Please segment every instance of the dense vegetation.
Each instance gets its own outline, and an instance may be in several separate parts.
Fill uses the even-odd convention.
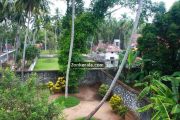
[[[179,49],[180,43],[180,33],[179,29],[180,27],[180,23],[178,20],[180,17],[180,12],[179,14],[180,8],[180,3],[178,0],[172,7],[168,12],[162,11],[157,13],[154,19],[152,24],[147,24],[143,30],[142,32],[142,36],[138,41],[138,47],[144,61],[144,66],[143,70],[147,72],[155,70],[161,71],[164,74],[171,74],[176,71],[180,70],[180,51],[179,53],[180,47]]]
[[[101,38],[105,42],[112,43],[114,39],[121,39],[121,49],[127,49],[131,31],[133,24],[133,20],[126,15],[122,15],[120,20],[111,18],[111,12],[107,11],[116,5],[128,8],[133,11],[137,8],[139,0],[112,0],[92,0],[89,8],[85,10],[83,0],[71,0],[66,0],[67,6],[66,14],[63,17],[57,8],[55,14],[51,16],[49,7],[51,0],[0,0],[0,53],[7,52],[8,43],[16,49],[14,64],[18,70],[25,70],[39,54],[40,49],[45,51],[41,52],[46,55],[49,50],[49,54],[58,54],[58,58],[43,58],[38,60],[35,70],[59,70],[64,76],[67,75],[68,54],[69,52],[72,34],[71,29],[73,24],[75,26],[74,42],[71,62],[81,62],[85,61],[83,55],[89,53],[93,44],[96,45]],[[127,52],[129,52],[123,72],[119,78],[131,86],[136,87],[141,91],[139,99],[147,97],[151,103],[139,109],[139,113],[151,109],[152,111],[152,119],[179,119],[180,113],[179,99],[180,63],[180,0],[176,1],[169,11],[166,10],[163,2],[156,4],[149,0],[144,0],[142,11],[139,24],[137,31],[141,36],[138,40],[138,46],[134,49]],[[60,97],[52,104],[48,104],[47,94],[37,87],[36,80],[34,75],[24,82],[20,81],[20,78],[15,77],[14,73],[7,70],[2,70],[0,76],[0,119],[10,120],[13,119],[24,119],[37,120],[56,119],[61,112],[58,107],[63,104],[67,107],[70,107],[79,104],[79,100],[73,97],[66,98]],[[70,68],[69,81],[69,92],[78,92],[79,82],[84,74],[85,69],[74,69]],[[127,108],[123,104],[121,97],[117,96],[113,96],[110,101],[111,106],[116,113],[123,115],[127,112]],[[65,82],[69,80],[57,80],[56,84],[49,82],[49,88],[53,94],[58,91],[64,92]],[[102,85],[98,92],[101,97],[105,96],[109,88],[107,85]],[[73,8],[73,1],[75,2],[75,22],[73,23],[71,19]],[[119,61],[121,62],[125,52],[121,52],[119,56]],[[149,16],[154,16],[152,23],[148,23]]]
[[[49,104],[48,101],[48,95],[49,95],[47,91],[39,89],[37,85],[36,76],[34,75],[30,76],[26,82],[21,82],[19,78],[15,77],[14,73],[9,71],[8,69],[1,71],[0,88],[0,115],[0,119],[3,120],[10,120],[14,119],[16,120],[20,119],[29,120],[47,120],[58,119],[58,117],[62,114],[61,112],[62,108],[60,104],[55,103]]]

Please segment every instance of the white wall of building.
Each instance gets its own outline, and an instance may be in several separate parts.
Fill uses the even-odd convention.
[[[114,53],[108,52],[106,53],[105,54],[105,60],[110,60],[111,57],[114,57],[115,60],[119,59],[119,57],[118,53],[112,52]]]

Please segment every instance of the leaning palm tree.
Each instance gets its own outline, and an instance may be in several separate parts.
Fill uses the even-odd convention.
[[[109,88],[107,92],[99,104],[86,118],[87,120],[91,120],[90,119],[100,108],[105,102],[109,96],[119,77],[126,62],[128,55],[129,51],[131,50],[131,46],[132,38],[133,34],[136,33],[138,24],[139,23],[139,19],[141,14],[142,8],[143,0],[139,0],[139,4],[137,12],[135,21],[134,22],[133,28],[130,39],[128,46],[126,50],[126,52],[121,63],[121,65],[120,65],[118,70]]]
[[[71,42],[69,52],[68,64],[66,74],[66,78],[65,93],[65,98],[69,97],[68,96],[68,86],[69,76],[70,66],[72,55],[73,46],[74,40],[74,25],[75,11],[75,0],[72,0],[72,25],[71,38]]]
[[[22,11],[23,12],[24,10],[27,16],[27,25],[25,37],[24,44],[23,53],[23,57],[22,70],[21,68],[22,72],[22,79],[24,78],[24,74],[23,70],[24,72],[25,62],[25,54],[27,43],[28,37],[30,36],[28,36],[30,28],[30,24],[32,13],[39,14],[42,12],[47,12],[48,6],[48,1],[46,0],[16,0],[15,4],[17,9],[20,11]]]

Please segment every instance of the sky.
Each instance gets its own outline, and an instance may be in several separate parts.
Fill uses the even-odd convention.
[[[66,0],[52,0],[53,5],[51,5],[51,14],[54,14],[55,13],[55,9],[58,8],[59,8],[60,11],[62,15],[64,15],[66,11]],[[117,18],[115,19],[119,19],[121,16],[121,14],[128,14],[126,15],[132,18],[136,17],[135,16],[135,12],[132,11],[128,9],[124,8],[121,9],[116,11],[117,12],[112,13],[112,17]],[[175,1],[178,1],[176,0],[151,0],[154,2],[158,2],[163,1],[165,4],[166,10],[169,10]],[[84,4],[85,8],[88,8],[90,4],[90,1],[92,0],[84,0]],[[119,6],[114,6],[114,7],[109,10],[109,11],[119,8]]]

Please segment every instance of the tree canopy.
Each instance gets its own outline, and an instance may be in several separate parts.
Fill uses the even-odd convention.
[[[180,21],[179,23],[180,15],[180,1],[177,1],[168,12],[165,12],[163,8],[162,7],[161,12],[158,12],[155,17],[153,23],[149,24],[147,24],[143,30],[142,35],[142,36],[138,41],[138,47],[145,61],[144,64],[144,70],[150,71],[154,70],[158,70],[163,72],[165,74],[171,74],[176,71],[180,69]]]

